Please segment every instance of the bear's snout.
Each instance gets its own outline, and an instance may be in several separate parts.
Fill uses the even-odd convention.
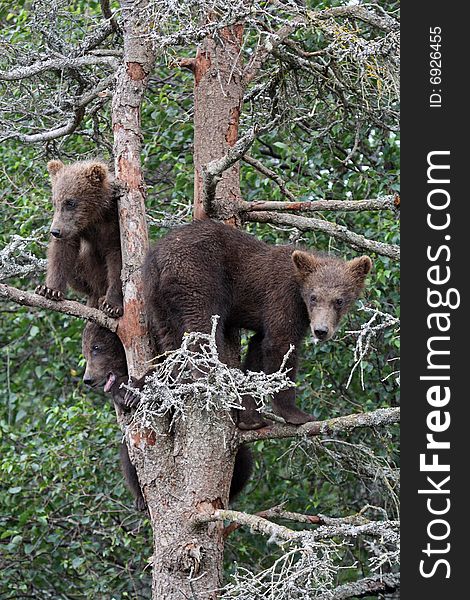
[[[321,341],[325,340],[328,335],[329,331],[329,330],[328,326],[324,325],[319,325],[321,326],[315,326],[314,329],[314,334],[317,338],[317,339]]]
[[[86,385],[91,387],[93,385],[94,381],[94,380],[86,371],[83,377],[83,383]]]

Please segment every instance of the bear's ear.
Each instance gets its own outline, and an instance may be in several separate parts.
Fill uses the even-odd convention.
[[[96,186],[102,184],[108,177],[108,169],[105,164],[99,163],[91,163],[85,167],[84,173],[85,177],[89,180],[89,182]]]
[[[54,178],[57,174],[60,171],[64,168],[64,164],[62,161],[58,160],[52,160],[47,163],[47,169],[49,174],[51,178]]]
[[[314,272],[317,268],[319,264],[317,258],[313,255],[303,251],[297,250],[292,253],[292,260],[296,269],[300,276],[305,277]]]
[[[347,264],[348,268],[355,278],[360,280],[364,280],[366,276],[370,271],[372,267],[372,262],[369,257],[365,255],[351,260]]]

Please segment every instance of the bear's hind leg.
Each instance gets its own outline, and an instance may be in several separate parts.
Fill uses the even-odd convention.
[[[136,470],[129,457],[127,446],[125,443],[122,443],[120,449],[121,468],[128,488],[131,492],[135,500],[135,506],[137,510],[142,511],[146,510],[147,506],[146,502],[142,494]]]
[[[243,399],[244,410],[240,410],[238,416],[238,427],[243,430],[249,430],[258,429],[269,424],[257,410],[257,406],[255,400],[247,394]],[[245,359],[243,365],[243,371],[259,372],[263,371],[263,363],[262,346],[263,336],[259,333],[255,333],[250,339]]]
[[[301,341],[296,341],[296,343],[283,341],[280,336],[271,338],[265,337],[262,344],[263,354],[263,364],[265,372],[269,374],[273,373],[279,369],[285,356],[289,350],[290,345],[294,346],[284,367],[289,370],[288,377],[295,382],[298,360],[297,348]],[[295,389],[296,388],[292,387],[281,391],[274,395],[272,402],[274,412],[283,418],[287,423],[298,425],[316,420],[313,416],[303,411],[297,407],[295,402],[296,398]]]

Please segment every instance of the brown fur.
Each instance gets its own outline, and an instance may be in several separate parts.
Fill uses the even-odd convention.
[[[244,232],[222,224],[207,220],[173,230],[149,251],[143,267],[144,294],[150,326],[164,351],[179,348],[184,331],[209,332],[211,315],[220,315],[217,333],[217,344],[222,361],[230,355],[229,341],[240,328],[253,331],[244,365],[245,370],[273,372],[279,368],[291,344],[295,347],[286,365],[290,370],[289,376],[295,381],[301,342],[310,325],[316,341],[332,338],[341,318],[349,309],[360,294],[371,265],[370,257],[361,257],[348,262],[340,259],[299,250],[292,246],[275,246],[269,245]],[[302,424],[314,418],[295,406],[295,390],[291,389],[279,393],[273,400],[274,411],[289,423]],[[239,423],[240,428],[255,428],[265,424],[255,409],[253,399],[247,398]]]
[[[53,300],[61,300],[64,296],[68,285],[73,289],[88,296],[88,305],[95,307],[100,306],[109,316],[117,317],[123,314],[122,288],[120,279],[121,267],[121,253],[116,189],[106,165],[96,161],[77,162],[66,166],[60,161],[55,160],[48,163],[48,170],[51,178],[54,213],[51,229],[51,238],[48,249],[48,268],[45,286],[38,286],[36,292]]]
[[[123,411],[136,406],[138,401],[137,397],[125,389],[120,389],[120,384],[128,382],[128,369],[124,349],[117,335],[106,329],[92,323],[87,323],[82,336],[82,350],[87,363],[83,379],[86,384],[94,388],[114,382],[106,391],[112,395],[113,400]],[[249,480],[252,470],[252,456],[248,447],[241,446],[236,455],[230,491],[231,502],[240,492]],[[137,508],[142,511],[146,506],[139,484],[135,468],[130,461],[126,444],[122,444],[120,452],[122,470],[128,487],[134,496]],[[137,387],[143,387],[145,377],[140,380],[131,382]]]

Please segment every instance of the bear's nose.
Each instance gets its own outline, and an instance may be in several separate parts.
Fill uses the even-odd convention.
[[[83,375],[83,380],[84,384],[91,387],[94,382],[93,378],[85,373],[84,377]]]
[[[324,340],[328,334],[329,330],[327,326],[323,325],[324,326],[318,326],[314,328],[314,333],[316,337],[320,340]]]
[[[56,238],[60,238],[61,236],[61,231],[58,229],[51,229],[50,234]]]

